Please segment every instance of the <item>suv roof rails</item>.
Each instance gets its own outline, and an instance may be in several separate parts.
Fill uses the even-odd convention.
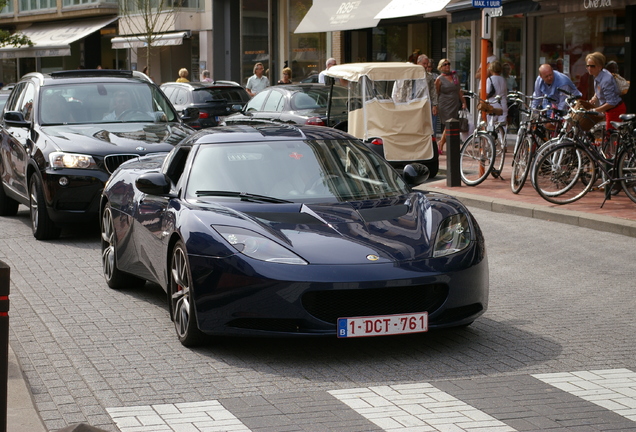
[[[133,71],[127,70],[103,69],[78,69],[76,70],[64,70],[51,72],[50,76],[54,78],[89,77],[133,77]]]

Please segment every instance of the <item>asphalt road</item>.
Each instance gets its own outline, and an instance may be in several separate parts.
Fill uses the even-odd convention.
[[[52,431],[81,421],[110,431],[207,430],[203,427],[190,429],[165,426],[173,409],[221,408],[220,420],[237,423],[222,430],[389,430],[390,422],[375,421],[359,409],[359,399],[347,400],[349,388],[361,395],[377,386],[400,385],[405,389],[433,387],[448,404],[448,394],[503,423],[486,430],[636,430],[636,419],[612,409],[609,402],[590,412],[591,402],[548,383],[555,373],[578,372],[600,370],[629,377],[636,372],[636,333],[634,289],[636,276],[636,239],[557,223],[473,209],[486,237],[490,267],[490,303],[487,313],[469,327],[417,335],[349,340],[325,339],[220,339],[195,350],[183,348],[174,334],[161,288],[150,284],[138,290],[113,291],[106,286],[101,275],[99,232],[87,231],[49,242],[37,242],[32,236],[25,207],[16,218],[0,218],[0,259],[11,266],[11,345],[19,359],[46,427]],[[636,410],[636,378],[631,401]],[[143,421],[140,414],[154,406]]]

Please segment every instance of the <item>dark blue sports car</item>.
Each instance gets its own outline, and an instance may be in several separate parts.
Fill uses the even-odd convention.
[[[458,200],[446,195],[412,189],[427,179],[426,167],[407,166],[401,175],[382,158],[348,134],[328,127],[265,125],[208,128],[185,139],[166,156],[149,156],[125,163],[110,177],[101,199],[101,217],[103,269],[107,284],[113,288],[131,287],[151,280],[166,289],[170,314],[181,342],[188,347],[202,341],[204,335],[371,336],[421,332],[436,328],[467,325],[486,311],[488,296],[488,262],[482,233],[474,217]]]

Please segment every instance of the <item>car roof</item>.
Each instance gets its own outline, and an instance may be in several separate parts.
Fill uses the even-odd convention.
[[[153,83],[153,81],[146,75],[137,71],[107,69],[80,69],[76,70],[70,70],[56,71],[45,74],[38,72],[29,73],[23,76],[21,80],[28,79],[34,79],[39,80],[40,85],[51,85],[61,83],[80,83],[88,79],[92,79],[93,83],[97,77],[100,81],[106,82],[110,81],[115,82],[120,82],[124,80]]]
[[[214,88],[219,87],[238,87],[242,88],[242,86],[234,81],[219,80],[215,81],[206,83],[200,82],[188,82],[184,83],[176,82],[168,82],[161,84],[161,87],[168,86],[175,86],[188,87],[194,89]]]
[[[358,139],[345,132],[332,128],[322,126],[300,125],[285,125],[273,122],[271,123],[264,122],[252,125],[247,125],[223,126],[201,130],[189,137],[185,142],[192,143],[205,144],[239,142],[248,142],[294,140],[347,140]]]

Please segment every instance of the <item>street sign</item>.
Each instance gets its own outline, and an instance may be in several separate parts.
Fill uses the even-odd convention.
[[[491,39],[492,25],[492,17],[498,17],[502,16],[502,7],[496,8],[482,8],[482,39]]]
[[[501,0],[472,0],[472,5],[473,7],[482,8],[497,8],[501,7]]]

